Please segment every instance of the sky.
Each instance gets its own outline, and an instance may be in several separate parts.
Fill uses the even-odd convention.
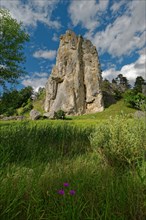
[[[16,19],[19,22],[23,22],[23,27],[30,36],[30,41],[25,44],[24,53],[26,57],[26,61],[24,65],[28,74],[19,80],[19,87],[32,86],[36,92],[39,87],[45,86],[52,69],[53,65],[55,65],[57,52],[59,45],[59,36],[65,33],[67,29],[74,31],[77,35],[81,35],[85,38],[90,40],[95,45],[97,49],[102,71],[102,77],[111,80],[121,73],[123,76],[127,77],[130,83],[133,84],[137,76],[141,76],[146,80],[146,0],[0,0],[0,7],[8,9],[12,17]]]

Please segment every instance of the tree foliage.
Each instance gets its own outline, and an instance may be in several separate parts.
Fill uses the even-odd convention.
[[[32,87],[28,86],[21,90],[20,91],[14,90],[8,92],[4,92],[2,97],[0,99],[0,114],[3,114],[8,116],[11,115],[17,114],[17,109],[21,107],[23,107],[23,113],[27,111],[32,109],[32,103],[31,98],[33,90]]]
[[[134,89],[136,93],[139,93],[137,92],[142,93],[142,85],[144,84],[144,80],[142,76],[138,76],[135,81],[134,85]]]
[[[24,47],[23,44],[30,39],[29,38],[29,37],[22,28],[22,23],[18,23],[16,20],[11,17],[9,12],[8,11],[4,9],[0,9],[0,60],[0,84],[4,89],[6,86],[6,82],[11,83],[16,83],[18,78],[24,73],[25,73],[24,69],[21,64],[25,61],[25,59],[23,51]]]
[[[134,89],[132,90],[127,90],[124,95],[124,100],[127,106],[131,107],[136,109],[145,110],[146,96],[144,94],[140,93],[136,93]]]
[[[130,88],[130,85],[128,79],[121,74],[119,74],[116,78],[115,80],[117,84],[117,85],[122,86],[123,86],[123,87],[125,90]]]
[[[54,112],[54,119],[65,119],[65,112],[64,111],[60,109],[61,110],[59,110],[56,112]]]

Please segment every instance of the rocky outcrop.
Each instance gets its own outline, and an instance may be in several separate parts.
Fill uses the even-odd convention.
[[[64,111],[67,115],[78,115],[87,113],[91,113],[103,111],[103,105],[102,94],[100,86],[101,82],[101,73],[100,66],[97,53],[96,48],[91,42],[91,41],[83,39],[81,36],[77,36],[73,31],[67,31],[66,34],[60,37],[60,44],[56,60],[56,64],[52,70],[51,74],[46,85],[46,95],[45,104],[44,108],[50,118],[54,113],[60,109]]]

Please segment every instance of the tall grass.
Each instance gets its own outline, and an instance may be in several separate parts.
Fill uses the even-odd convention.
[[[111,165],[121,167],[133,166],[137,166],[140,163],[145,159],[146,149],[146,128],[145,123],[144,121],[139,119],[135,120],[131,119],[128,119],[122,116],[117,116],[114,118],[112,118],[103,124],[101,125],[96,126],[96,128],[92,134],[90,139],[93,148],[100,156],[101,154],[102,159]]]
[[[98,132],[99,127],[84,127],[76,126],[67,122],[49,122],[45,121],[33,122],[29,122],[8,123],[1,125],[0,129],[1,147],[0,160],[1,164],[0,173],[0,220],[38,220],[42,219],[49,220],[99,220],[144,220],[146,213],[146,178],[145,171],[146,163],[144,160],[135,167],[129,167],[123,170],[116,166],[116,163],[105,163],[97,151],[97,146],[95,142],[98,144],[98,137],[103,137],[106,131],[101,129],[103,125],[100,125],[100,136]],[[136,132],[136,127],[131,128],[132,123],[137,121],[130,120],[126,128],[127,121],[122,119],[123,126],[130,132]],[[117,133],[118,125],[112,127],[111,123],[107,123],[110,132],[118,138]],[[91,138],[96,137],[97,140],[92,143]],[[114,145],[114,137],[112,142],[109,138],[109,143]],[[64,194],[60,194],[58,190],[64,190]],[[74,190],[74,195],[70,195],[70,190]],[[68,183],[70,186],[64,186],[63,183]],[[138,139],[137,144],[141,143],[141,139]]]
[[[69,125],[67,122],[54,123],[52,122],[43,121],[35,122],[27,121],[25,122],[9,123],[4,126],[1,126],[0,135],[1,140],[0,145],[1,156],[0,160],[3,161],[5,157],[5,162],[12,162],[34,161],[34,160],[46,162],[50,161],[50,160],[59,158],[63,156],[69,156],[77,154],[86,152],[86,151],[90,146],[89,138],[89,134],[93,127],[87,129]]]

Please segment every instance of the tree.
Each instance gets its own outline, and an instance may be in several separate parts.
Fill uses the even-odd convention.
[[[116,80],[114,79],[112,79],[112,84],[117,84]]]
[[[22,52],[24,48],[23,46],[24,42],[28,41],[29,37],[22,28],[22,23],[18,23],[16,20],[11,17],[9,12],[8,11],[4,9],[0,9],[0,85],[4,88],[6,88],[6,82],[14,84],[21,75],[25,73],[24,69],[20,64],[24,62],[25,60],[24,53]]]
[[[129,83],[128,79],[121,74],[119,74],[116,78],[115,80],[117,83],[119,85],[125,88],[125,89],[129,89],[131,87]]]
[[[21,98],[21,102],[20,105],[24,105],[24,107],[27,103],[29,99],[32,99],[33,89],[31,86],[28,86],[24,88],[19,92]]]
[[[137,76],[136,81],[135,79],[134,89],[136,93],[139,93],[137,92],[142,93],[142,85],[144,84],[144,80],[142,76]]]
[[[3,94],[0,98],[0,114],[4,114],[8,116],[11,115],[15,114],[17,113],[17,109],[21,107],[23,108],[23,112],[25,112],[31,110],[32,108],[33,107],[31,98],[33,90],[32,87],[29,86],[19,91],[15,90],[8,91],[3,93]]]

